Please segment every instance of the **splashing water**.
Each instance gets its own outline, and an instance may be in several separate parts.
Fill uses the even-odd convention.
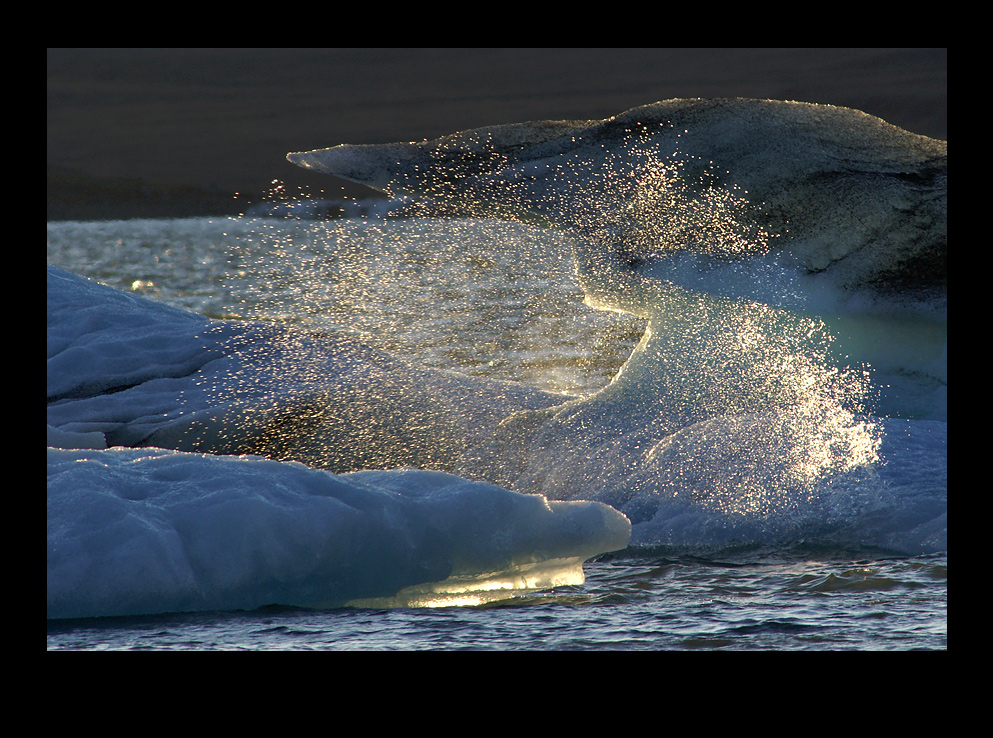
[[[362,454],[334,454],[333,468],[421,464],[555,498],[619,499],[654,485],[660,498],[689,490],[696,504],[767,517],[810,501],[831,477],[867,469],[878,460],[880,429],[863,415],[870,394],[869,367],[841,365],[831,353],[832,334],[822,320],[762,301],[722,295],[704,288],[730,280],[767,283],[761,290],[785,303],[796,286],[774,260],[743,263],[739,257],[770,254],[770,240],[779,237],[760,226],[761,203],[753,203],[714,164],[675,152],[660,158],[645,130],[635,130],[621,148],[594,159],[559,156],[540,163],[541,193],[535,192],[535,169],[510,182],[504,176],[505,155],[477,140],[473,158],[442,150],[436,154],[440,176],[419,187],[434,206],[459,212],[444,240],[432,241],[429,220],[399,228],[379,228],[370,221],[311,223],[303,240],[277,242],[268,262],[279,266],[269,279],[255,279],[278,296],[266,309],[274,315],[337,317],[337,328],[395,353],[402,343],[419,346],[419,361],[433,361],[426,324],[436,321],[452,329],[460,311],[491,331],[505,357],[509,340],[554,317],[562,299],[579,300],[579,292],[538,301],[526,321],[507,326],[507,293],[492,287],[564,267],[570,257],[586,304],[647,321],[641,341],[606,386],[570,386],[577,398],[509,416],[491,437],[470,448],[444,440],[459,432],[453,422],[421,407],[408,386],[394,387],[376,400],[405,395],[395,414],[364,409],[344,423],[327,408],[364,407],[343,382],[333,396],[316,396],[278,422],[266,420],[266,441],[251,450],[299,459],[300,438],[336,424],[348,428],[347,434],[323,435],[319,444],[362,449]],[[290,332],[280,339],[284,359],[248,356],[249,376],[277,372],[302,385],[327,385],[327,370],[308,333]],[[551,253],[519,242],[529,235],[514,222],[554,226],[560,251]],[[482,373],[493,371],[485,351],[468,357],[462,340],[461,356],[436,363]],[[486,160],[492,176],[479,178],[473,164]],[[575,361],[589,349],[589,341],[572,346]],[[461,238],[450,238],[454,223],[465,223]],[[531,337],[531,356],[542,337]]]
[[[632,550],[727,551],[740,547],[865,546],[909,553],[946,550],[945,423],[875,416],[875,367],[849,351],[814,287],[826,284],[788,263],[778,241],[791,225],[771,229],[764,206],[718,162],[655,147],[648,128],[633,126],[626,140],[610,140],[601,153],[557,151],[523,162],[477,133],[471,151],[460,149],[464,136],[436,154],[440,177],[423,168],[417,203],[403,203],[405,219],[232,221],[226,294],[244,294],[242,306],[213,308],[217,317],[250,318],[248,322],[167,313],[139,300],[129,307],[159,334],[131,339],[127,296],[111,295],[54,274],[56,313],[83,296],[122,307],[119,343],[137,354],[173,335],[189,354],[177,369],[176,350],[146,355],[156,370],[108,393],[50,394],[49,425],[79,436],[95,427],[111,446],[144,445],[217,454],[255,454],[336,472],[359,470],[393,479],[397,466],[451,472],[427,478],[463,486],[486,480],[514,493],[541,493],[545,505],[584,506],[595,500],[621,523]],[[384,597],[380,604],[438,604],[434,583]],[[111,346],[85,372],[55,359],[68,378],[98,376],[117,359]],[[558,574],[523,578],[493,580],[501,588],[555,586]],[[170,289],[151,274],[132,274],[125,282],[134,293]],[[413,529],[433,534],[438,519],[455,520],[445,507]],[[458,576],[443,592],[448,602],[463,602]],[[499,523],[487,544],[501,551],[505,532]],[[583,577],[578,559],[568,567],[570,583]],[[191,499],[202,499],[190,461]],[[72,340],[76,320],[54,326]],[[226,456],[233,469],[260,461]],[[313,472],[291,464],[274,464],[280,472]],[[488,589],[489,583],[472,578],[469,589]]]
[[[642,340],[608,387],[584,401],[568,404],[555,417],[559,439],[544,441],[542,458],[531,464],[581,467],[591,458],[601,462],[605,445],[615,449],[617,436],[637,426],[658,442],[643,461],[653,461],[670,435],[693,424],[719,417],[763,415],[739,427],[731,461],[736,473],[708,480],[707,493],[713,500],[749,499],[748,508],[763,507],[777,490],[789,490],[781,496],[795,502],[798,488],[810,491],[830,474],[850,472],[878,461],[879,428],[861,417],[870,388],[868,367],[838,366],[829,351],[834,338],[823,321],[760,302],[731,298],[677,286],[660,267],[674,254],[683,267],[711,272],[710,281],[725,279],[739,268],[741,255],[768,254],[770,235],[754,214],[762,205],[750,203],[734,185],[723,184],[716,168],[677,154],[661,160],[638,131],[622,148],[623,155],[608,151],[601,160],[543,162],[545,182],[542,209],[560,214],[572,235],[579,281],[590,306],[630,313],[649,320]],[[502,202],[520,200],[513,212],[522,212],[535,195],[530,179],[502,185]],[[527,490],[563,495],[561,484],[552,492],[547,476],[538,483],[531,473]],[[685,172],[692,168],[700,170],[698,181],[690,183]],[[588,476],[581,487],[587,495],[595,484]],[[793,290],[789,281],[777,288]],[[576,473],[566,476],[575,485]]]

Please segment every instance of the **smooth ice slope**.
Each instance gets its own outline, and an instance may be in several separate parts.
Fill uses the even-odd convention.
[[[554,580],[558,570],[572,583],[582,582],[581,561],[600,553],[626,547],[631,523],[613,509],[598,503],[549,501],[436,472],[405,470],[334,475],[298,464],[247,457],[216,456],[152,449],[115,449],[92,451],[48,449],[47,612],[49,619],[227,609],[249,609],[271,604],[308,607],[334,607],[359,599],[391,598],[412,585],[433,583],[431,604],[444,603],[449,588],[460,598],[510,596],[509,590]],[[412,595],[403,604],[418,603]]]

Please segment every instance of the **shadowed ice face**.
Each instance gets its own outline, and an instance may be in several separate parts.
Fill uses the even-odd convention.
[[[603,121],[540,122],[476,129],[421,143],[339,147],[287,155],[292,163],[363,183],[395,195],[406,194],[429,199],[469,214],[523,220],[573,230],[609,247],[621,262],[634,269],[652,261],[666,261],[679,252],[694,254],[704,270],[712,260],[741,261],[776,253],[777,263],[805,275],[819,275],[818,285],[843,292],[914,301],[942,309],[947,290],[947,143],[909,133],[858,111],[828,106],[751,100],[675,100],[642,107]]]
[[[295,164],[368,184],[394,195],[409,195],[439,204],[457,214],[518,220],[563,230],[572,236],[578,279],[590,306],[629,313],[655,322],[654,336],[678,316],[731,314],[735,305],[755,303],[826,321],[825,331],[842,363],[873,365],[882,391],[907,397],[943,391],[946,384],[947,216],[947,144],[902,130],[856,110],[810,104],[736,99],[732,100],[672,100],[635,109],[603,121],[540,122],[477,129],[419,143],[339,147],[288,155]],[[906,390],[907,376],[927,386]],[[917,411],[899,402],[898,413]]]

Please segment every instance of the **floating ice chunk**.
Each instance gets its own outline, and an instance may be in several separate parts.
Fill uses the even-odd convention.
[[[627,546],[631,523],[616,510],[596,502],[555,502],[444,474],[410,469],[335,475],[296,464],[252,457],[216,456],[154,449],[48,450],[47,611],[49,619],[228,609],[251,609],[271,604],[319,608],[341,606],[353,601],[385,603],[408,587],[448,581],[440,590],[442,600],[452,601],[455,581],[460,598],[474,591],[489,599],[495,586],[507,597],[515,590],[559,581],[541,571],[565,571],[581,581],[581,563],[592,556]],[[428,604],[439,598],[404,596],[394,604]]]

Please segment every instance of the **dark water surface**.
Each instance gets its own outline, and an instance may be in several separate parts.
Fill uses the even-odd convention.
[[[323,612],[274,608],[242,613],[204,613],[135,618],[114,618],[48,623],[48,650],[685,650],[943,650],[947,648],[947,556],[943,554],[907,559],[861,559],[850,561],[811,561],[794,554],[756,562],[628,555],[587,563],[587,583],[483,606],[422,609],[345,609]]]

